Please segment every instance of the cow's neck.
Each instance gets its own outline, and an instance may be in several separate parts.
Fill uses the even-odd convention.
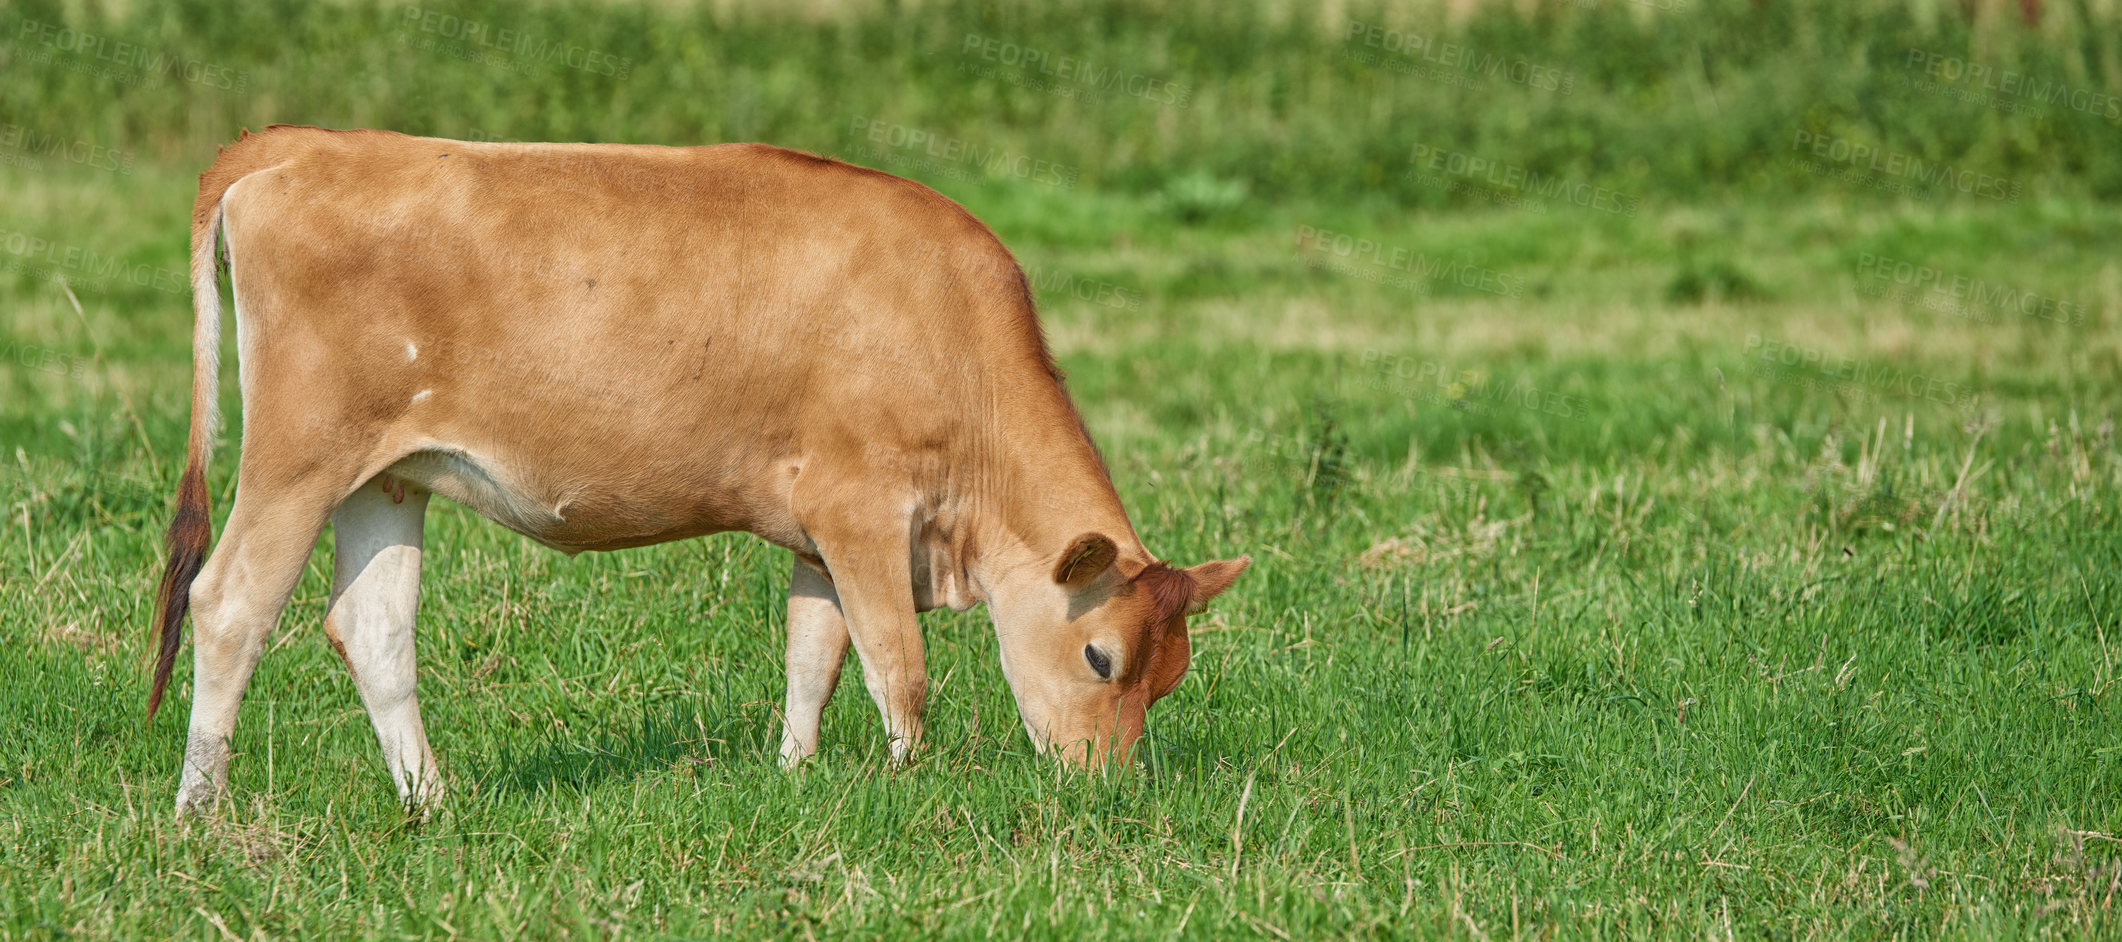
[[[970,517],[964,531],[972,538],[960,563],[989,599],[1003,585],[1020,579],[1047,578],[1059,556],[1077,536],[1101,532],[1119,545],[1122,559],[1143,564],[1150,559],[1137,537],[1106,470],[1064,392],[1056,385],[1003,399],[988,434],[979,491],[967,504]]]

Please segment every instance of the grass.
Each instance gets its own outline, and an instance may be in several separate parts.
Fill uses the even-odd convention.
[[[1254,227],[1211,233],[1142,215],[1139,226],[1039,226],[1062,197],[1031,188],[967,187],[956,193],[1015,240],[1028,265],[1141,293],[1139,311],[1049,293],[1043,301],[1075,389],[1151,547],[1183,561],[1249,550],[1261,563],[1198,631],[1195,673],[1156,711],[1143,775],[1059,777],[1032,756],[1019,731],[982,613],[926,615],[936,687],[931,750],[909,771],[886,772],[874,713],[856,688],[829,709],[822,758],[794,776],[773,767],[785,554],[739,535],[618,554],[561,558],[449,505],[433,512],[421,638],[427,720],[455,789],[452,814],[421,828],[402,822],[351,684],[319,635],[329,556],[320,549],[254,683],[237,739],[234,806],[216,822],[169,820],[183,712],[142,725],[149,597],[185,414],[186,299],[122,281],[75,293],[18,273],[4,284],[14,344],[74,359],[7,362],[0,603],[0,714],[11,734],[0,748],[0,927],[12,935],[438,935],[923,933],[1142,936],[1288,933],[1682,935],[2073,935],[2110,926],[2118,821],[2117,620],[2116,292],[2112,217],[2067,205],[1958,209],[1818,202],[1524,220],[1479,212],[1421,220],[1278,208]],[[181,268],[186,176],[154,167],[130,175],[10,172],[9,231],[41,225],[75,245],[120,245],[143,265]],[[1525,298],[1401,292],[1291,256],[1300,226],[1343,231],[1530,274]],[[1995,314],[1993,323],[1860,296],[1862,255],[1910,258],[2071,298],[2090,312],[2079,326]],[[1769,297],[1678,303],[1672,240],[1703,230]],[[1914,373],[1980,393],[1975,408],[1897,378]],[[226,509],[234,432],[214,472]]]
[[[403,820],[352,684],[320,635],[330,556],[322,543],[253,683],[236,736],[232,802],[210,821],[171,820],[190,662],[182,658],[168,715],[144,725],[149,607],[188,414],[190,299],[178,286],[200,142],[228,136],[228,114],[153,90],[147,99],[78,106],[80,138],[131,144],[132,165],[0,164],[0,730],[0,937],[1064,936],[1069,937],[2099,937],[2113,934],[2122,859],[2122,708],[2115,688],[2122,631],[2121,224],[2090,162],[2015,203],[1698,175],[1649,191],[1635,215],[1336,189],[1268,187],[1282,173],[1239,128],[1204,163],[1263,167],[1238,199],[1221,169],[1188,179],[1177,151],[1085,170],[1076,188],[910,167],[988,220],[1025,261],[1074,392],[1150,548],[1184,563],[1250,551],[1257,565],[1196,627],[1194,672],[1152,715],[1146,768],[1123,776],[1062,776],[1032,755],[1001,677],[985,611],[923,615],[932,663],[930,747],[910,769],[888,772],[876,715],[853,679],[827,712],[822,755],[795,775],[774,767],[786,554],[739,534],[615,554],[563,558],[445,503],[430,511],[420,639],[422,708],[452,789],[450,812],[422,826]],[[301,120],[427,113],[346,79],[359,112],[247,99],[241,107]],[[1029,92],[962,112],[995,128],[1067,127]],[[227,512],[241,415],[227,369],[214,507]],[[125,30],[183,47],[213,30],[152,6]],[[328,63],[373,54],[299,34],[292,43]],[[63,95],[27,111],[45,127],[72,127]],[[767,85],[761,116],[799,100],[803,85]],[[569,135],[519,114],[497,137]],[[831,113],[789,136],[840,132]],[[1087,32],[1056,47],[1106,49]]]
[[[2049,2],[2035,26],[1995,5],[1932,0],[1788,0],[1748,4],[1545,0],[1521,4],[1378,0],[1333,6],[1169,0],[996,5],[975,0],[822,1],[806,16],[777,4],[511,3],[477,0],[401,3],[258,0],[237,11],[207,0],[104,4],[19,0],[0,19],[0,113],[38,140],[79,141],[185,166],[202,162],[239,127],[296,120],[336,127],[379,126],[442,137],[678,143],[756,139],[843,155],[869,146],[897,158],[926,159],[908,133],[1007,156],[956,169],[1007,176],[1017,157],[1056,167],[1084,187],[1135,193],[1188,218],[1223,216],[1253,200],[1302,194],[1334,202],[1436,208],[1478,205],[1516,187],[1444,177],[1473,185],[1448,188],[1409,172],[1418,147],[1633,201],[1907,185],[1931,198],[2122,196],[2122,31],[2107,3]]]

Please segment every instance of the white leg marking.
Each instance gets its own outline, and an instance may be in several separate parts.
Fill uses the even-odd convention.
[[[818,750],[822,713],[839,679],[850,638],[833,584],[809,565],[797,559],[792,576],[787,621],[787,687],[784,712],[784,733],[779,756],[784,767],[791,767]]]
[[[408,806],[421,810],[439,798],[442,784],[424,729],[415,693],[416,667],[414,632],[417,610],[427,492],[384,476],[358,489],[335,511],[334,597],[325,621],[327,634],[347,664],[369,713],[391,777]]]

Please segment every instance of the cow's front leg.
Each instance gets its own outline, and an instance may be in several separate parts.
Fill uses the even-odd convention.
[[[882,716],[894,765],[903,764],[921,742],[927,686],[924,649],[914,605],[905,518],[877,514],[874,504],[841,505],[809,516],[804,527],[818,547],[831,576],[849,636],[861,662],[865,683]]]
[[[783,767],[792,767],[819,749],[822,712],[837,684],[851,638],[832,582],[810,564],[798,558],[793,567],[787,616],[787,688],[784,710],[784,732],[779,755]]]

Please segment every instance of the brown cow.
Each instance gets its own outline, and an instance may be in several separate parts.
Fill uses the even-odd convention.
[[[325,632],[351,669],[402,797],[421,808],[442,786],[415,702],[414,633],[425,504],[438,493],[564,553],[631,547],[742,529],[792,551],[783,762],[815,752],[821,714],[852,640],[898,762],[920,743],[927,680],[916,611],[987,602],[997,628],[1002,665],[1034,745],[1081,766],[1126,758],[1150,703],[1173,690],[1190,660],[1185,621],[1236,580],[1249,558],[1172,569],[1142,547],[1046,349],[1023,274],[991,232],[956,203],[914,182],[809,154],[759,145],[695,147],[471,143],[376,132],[276,126],[227,146],[202,177],[192,227],[195,368],[188,453],[158,606],[160,645],[148,715],[160,704],[189,607],[196,623],[193,707],[177,808],[204,808],[225,788],[229,738],[248,679],[326,521],[334,523],[337,556]],[[231,273],[244,424],[235,503],[211,560],[205,465],[214,434],[220,314],[216,246]]]

